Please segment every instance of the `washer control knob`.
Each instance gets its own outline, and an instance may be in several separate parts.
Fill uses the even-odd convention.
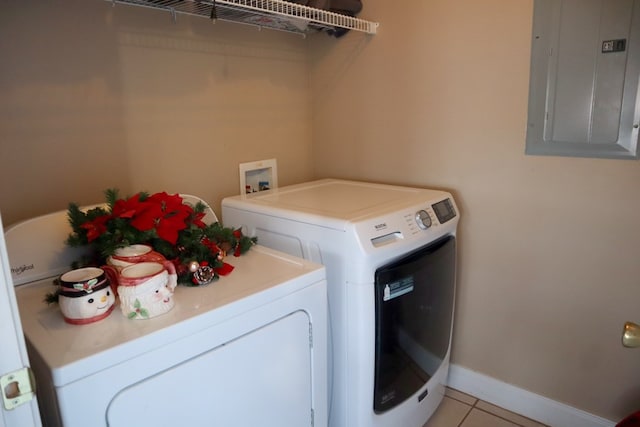
[[[427,229],[432,225],[432,221],[430,216],[427,211],[423,210],[421,210],[416,213],[415,217],[417,225],[422,229],[426,230]]]

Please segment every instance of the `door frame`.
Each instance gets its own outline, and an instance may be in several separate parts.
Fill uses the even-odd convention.
[[[4,237],[4,233],[0,233],[0,345],[2,349],[2,357],[0,357],[0,377],[29,366],[29,362],[13,284]],[[0,402],[0,427],[22,426],[29,427],[38,427],[42,426],[36,397],[31,400],[11,410],[5,410],[4,404]],[[0,214],[0,230],[5,230],[2,226],[2,219]],[[5,390],[0,390],[3,394]]]

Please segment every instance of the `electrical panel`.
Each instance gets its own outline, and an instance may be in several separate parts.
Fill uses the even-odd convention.
[[[640,0],[535,0],[532,45],[528,127],[526,153],[532,154],[638,159],[638,127],[640,110],[638,92],[638,76],[640,72]]]

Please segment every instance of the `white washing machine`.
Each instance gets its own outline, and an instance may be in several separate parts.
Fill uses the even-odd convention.
[[[5,234],[21,320],[34,373],[43,424],[51,426],[168,426],[193,425],[298,427],[327,424],[327,305],[325,271],[323,266],[257,245],[240,258],[229,257],[225,260],[236,267],[232,273],[204,287],[176,287],[174,308],[166,314],[148,320],[128,320],[117,308],[104,320],[84,325],[66,324],[57,306],[48,306],[43,301],[45,294],[54,290],[52,280],[67,269],[80,253],[63,244],[70,230],[64,211],[20,223]]]
[[[261,244],[323,264],[327,267],[330,320],[330,427],[422,427],[442,400],[448,372],[455,292],[456,250],[456,230],[459,214],[452,196],[448,192],[332,179],[318,181],[223,199],[222,216],[227,226],[244,227],[247,234],[256,236]]]

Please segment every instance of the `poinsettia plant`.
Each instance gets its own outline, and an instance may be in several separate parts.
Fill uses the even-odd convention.
[[[106,204],[84,211],[75,203],[69,203],[68,217],[72,230],[66,243],[71,246],[88,246],[95,249],[91,259],[79,260],[73,268],[90,265],[104,265],[107,258],[119,248],[135,244],[147,244],[175,264],[179,283],[189,285],[197,285],[217,279],[221,275],[229,274],[234,267],[224,261],[224,257],[229,253],[239,256],[249,250],[256,240],[243,235],[241,230],[223,227],[219,222],[208,224],[203,223],[206,206],[200,202],[193,206],[185,202],[179,194],[170,195],[165,192],[151,194],[140,192],[128,198],[120,198],[116,189],[105,190]]]

